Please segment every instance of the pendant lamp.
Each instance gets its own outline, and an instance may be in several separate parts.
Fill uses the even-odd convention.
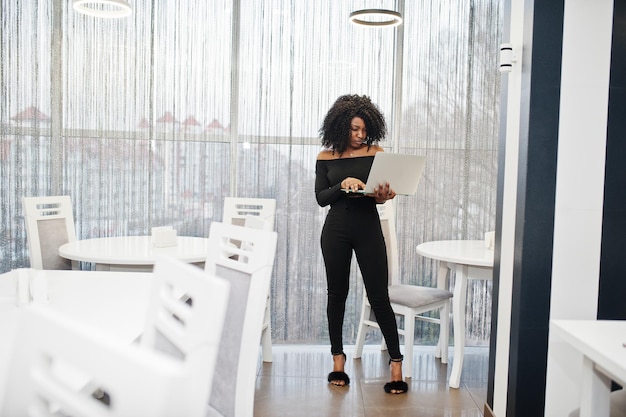
[[[350,14],[349,19],[355,25],[375,27],[396,26],[400,25],[403,21],[401,14],[395,11],[383,9],[364,9],[355,11]]]
[[[128,16],[132,14],[132,8],[128,1],[124,0],[73,0],[73,7],[77,12],[96,17],[109,18],[120,18]]]

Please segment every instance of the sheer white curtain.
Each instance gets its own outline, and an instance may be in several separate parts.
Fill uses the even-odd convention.
[[[278,343],[327,343],[325,278],[318,239],[326,211],[316,205],[313,190],[315,159],[319,149],[318,129],[326,110],[340,94],[368,94],[383,109],[390,127],[386,150],[428,155],[428,167],[416,197],[399,197],[398,221],[402,269],[413,283],[434,283],[433,264],[415,255],[415,244],[434,239],[478,239],[494,226],[499,83],[496,58],[500,37],[500,2],[496,0],[429,1],[365,1],[227,0],[133,1],[133,16],[116,21],[75,14],[70,1],[0,0],[2,25],[0,36],[0,222],[0,272],[29,265],[21,203],[22,196],[64,194],[72,196],[79,238],[148,234],[151,226],[172,225],[185,235],[206,236],[210,221],[221,220],[223,198],[230,195],[278,199],[276,227],[280,237],[272,286],[274,339]],[[469,289],[477,307],[470,311],[469,340],[483,345],[489,337],[490,285],[483,283]],[[348,21],[349,12],[364,8],[402,9],[405,20],[402,30],[354,27]],[[362,292],[358,270],[354,264],[346,322],[346,344],[354,338]],[[432,329],[424,327],[421,338],[426,344],[433,339]]]

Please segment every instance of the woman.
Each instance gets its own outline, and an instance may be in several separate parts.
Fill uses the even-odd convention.
[[[343,351],[342,332],[346,300],[348,295],[351,258],[354,251],[362,274],[367,295],[388,347],[390,358],[391,381],[384,386],[385,392],[397,394],[406,392],[408,388],[402,377],[402,355],[400,351],[398,332],[394,314],[388,297],[388,270],[386,249],[376,204],[380,204],[395,197],[395,192],[386,184],[379,185],[372,194],[364,194],[355,192],[364,189],[375,154],[384,150],[377,143],[386,136],[386,123],[378,107],[367,96],[347,95],[338,98],[326,115],[320,133],[324,149],[317,156],[315,191],[319,206],[331,206],[322,230],[321,245],[326,270],[328,298],[327,312],[334,367],[328,378],[329,383],[339,386],[349,385],[350,380],[344,371],[346,356]]]

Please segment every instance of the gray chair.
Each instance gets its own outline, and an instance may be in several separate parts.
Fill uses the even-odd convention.
[[[141,346],[179,360],[192,381],[193,388],[181,394],[188,397],[176,415],[187,416],[199,410],[203,410],[201,415],[205,415],[213,380],[213,374],[215,369],[227,307],[227,303],[230,285],[226,280],[210,275],[198,267],[167,257],[162,257],[156,260],[154,271],[154,281],[143,330],[140,340]]]
[[[392,307],[396,315],[404,317],[404,328],[398,328],[399,334],[404,336],[404,359],[403,376],[412,378],[415,319],[440,324],[439,341],[434,355],[441,358],[442,363],[447,363],[448,355],[450,308],[450,300],[453,296],[452,292],[442,289],[421,286],[402,284],[399,275],[399,266],[398,245],[395,224],[395,216],[393,200],[389,200],[384,204],[378,206],[382,229],[385,239],[389,269],[389,295]],[[364,290],[363,302],[353,358],[361,358],[367,331],[373,328],[379,328]],[[440,318],[422,315],[432,311],[439,311]],[[381,349],[385,351],[386,347],[383,339]]]
[[[224,203],[223,212],[224,210],[223,222],[257,229],[270,230],[274,230],[276,206],[276,199],[258,198],[226,197]],[[264,321],[261,339],[263,358],[263,362],[272,362],[271,300],[270,293],[268,296],[264,317]]]
[[[256,217],[266,222],[270,222],[268,226],[269,230],[274,230],[276,207],[276,199],[267,198],[226,197],[224,201],[223,212],[223,222],[243,226],[245,222],[246,216],[251,216]]]
[[[253,417],[255,385],[259,354],[258,344],[261,336],[275,253],[277,238],[276,232],[256,229],[224,223],[211,223],[209,238],[209,253],[206,260],[205,268],[208,273],[227,280],[230,284],[228,304],[209,404],[209,416],[244,417]]]
[[[58,247],[64,244],[76,240],[76,235],[71,200],[69,196],[46,196],[44,197],[23,197],[23,207],[31,267],[35,269],[78,269],[78,263],[70,261],[58,255]]]

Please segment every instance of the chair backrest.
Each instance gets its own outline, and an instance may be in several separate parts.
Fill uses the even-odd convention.
[[[76,240],[76,235],[71,200],[69,196],[48,196],[44,197],[23,197],[23,204],[24,216],[25,220],[31,267],[37,269],[72,269],[72,262],[58,255],[58,248],[65,243]]]
[[[202,407],[206,408],[210,395],[214,372],[226,311],[230,284],[225,280],[211,275],[199,268],[168,257],[162,257],[156,260],[154,271],[154,280],[144,328],[140,341],[142,346],[181,360],[187,373],[194,376],[194,391],[201,391],[201,395],[191,391],[188,403],[192,410]],[[186,415],[181,408],[178,415]]]
[[[383,204],[378,204],[377,207],[379,214],[387,251],[388,266],[389,274],[389,285],[395,285],[400,284],[398,244],[396,231],[395,218],[395,209],[394,200],[388,200]]]
[[[270,231],[274,230],[273,223],[272,219],[264,220],[259,217],[251,215],[246,215],[244,219],[243,227],[249,227],[255,229],[265,230]]]
[[[253,409],[257,362],[259,354],[259,342],[262,332],[265,308],[270,286],[271,273],[274,260],[277,238],[276,232],[256,229],[224,223],[211,223],[209,238],[209,252],[205,265],[207,272],[228,280],[231,284],[226,316],[210,400],[210,406],[215,415],[245,417],[252,417]],[[234,242],[242,243],[237,246]]]
[[[6,377],[4,396],[0,400],[0,416],[11,416],[48,417],[66,415],[77,417],[95,417],[162,416],[185,415],[202,416],[206,409],[206,405],[198,410],[185,409],[183,393],[194,388],[182,364],[168,357],[135,345],[105,335],[71,317],[45,307],[34,305],[20,309],[10,364]],[[91,390],[85,390],[75,384],[77,380],[89,380],[93,386],[100,388],[100,395],[96,397]]]
[[[246,216],[254,216],[268,223],[269,230],[274,230],[276,206],[276,199],[226,197],[224,201],[223,214],[223,222],[243,226],[246,221]]]

